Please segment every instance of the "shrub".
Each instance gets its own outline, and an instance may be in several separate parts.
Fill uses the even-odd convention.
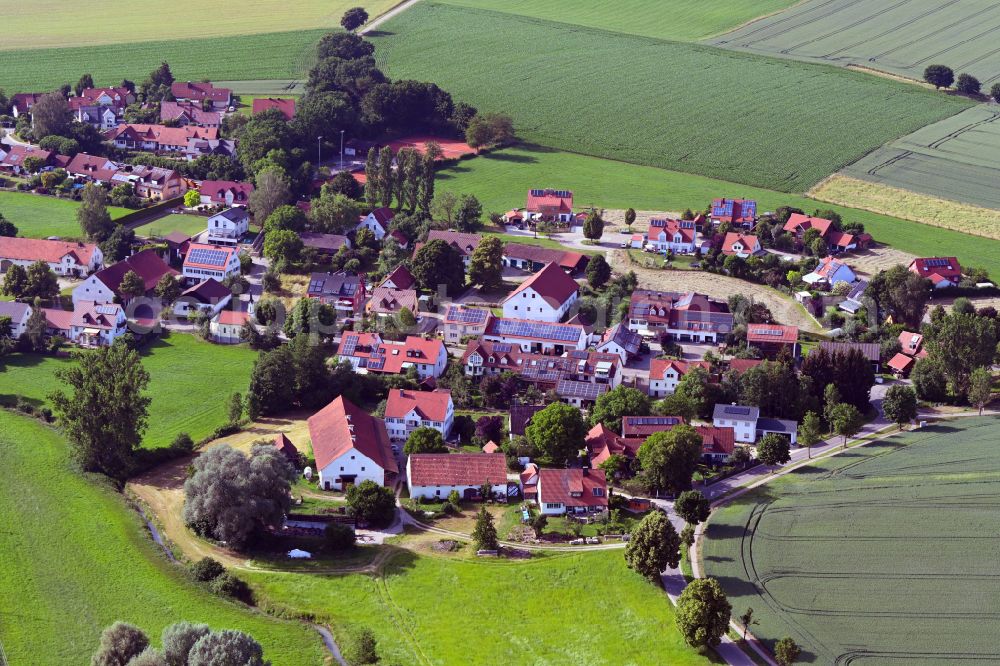
[[[355,535],[353,530],[349,526],[337,523],[329,523],[324,531],[325,543],[326,548],[332,552],[340,552],[354,547],[355,543]]]
[[[225,573],[225,569],[223,565],[216,560],[210,557],[205,557],[190,566],[191,573],[195,580],[202,582],[208,582],[213,580]]]
[[[252,603],[252,592],[247,583],[227,572],[215,578],[211,583],[210,587],[213,592],[221,596],[227,596],[248,603]]]
[[[188,433],[182,432],[177,435],[172,442],[171,447],[178,450],[190,452],[194,450],[194,442]]]
[[[350,662],[356,664],[374,664],[378,662],[379,658],[377,652],[377,642],[372,631],[366,628],[360,630],[355,638],[351,647]]]

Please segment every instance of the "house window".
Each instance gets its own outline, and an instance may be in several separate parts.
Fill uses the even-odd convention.
[[[604,495],[604,489],[600,488],[594,488],[593,491],[593,495],[596,497],[603,497]]]
[[[365,471],[365,467],[363,465],[361,468],[361,471]]]
[[[562,505],[558,503],[546,503],[545,505],[547,509],[559,509]]]
[[[441,490],[439,489],[438,488],[435,492],[436,496],[440,496],[441,494]]]

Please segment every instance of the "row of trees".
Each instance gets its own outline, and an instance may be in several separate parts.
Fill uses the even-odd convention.
[[[924,81],[934,85],[936,89],[949,88],[954,84],[956,91],[969,95],[977,96],[982,93],[981,83],[978,78],[968,73],[960,73],[956,79],[955,74],[950,66],[939,64],[932,64],[925,68],[924,75]],[[1000,83],[995,83],[990,90],[990,96],[1000,103]]]
[[[99,645],[91,660],[91,666],[266,666],[271,663],[264,659],[262,646],[250,635],[234,630],[224,630],[212,631],[208,625],[181,621],[164,628],[161,638],[162,649],[157,649],[151,645],[148,637],[139,627],[119,621],[108,627],[102,632]]]

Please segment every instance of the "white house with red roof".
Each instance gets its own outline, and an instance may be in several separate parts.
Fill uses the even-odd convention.
[[[520,284],[503,302],[503,316],[510,318],[522,318],[536,321],[553,323],[561,321],[578,298],[580,286],[555,263],[550,263]]]
[[[413,289],[416,284],[416,280],[410,271],[406,266],[401,264],[387,275],[377,286],[393,289]]]
[[[391,208],[385,207],[381,207],[373,210],[367,215],[361,218],[355,229],[357,231],[363,228],[369,229],[375,236],[376,240],[381,241],[389,231],[389,227],[395,215]]]
[[[494,318],[490,310],[478,308],[469,308],[458,305],[449,305],[443,320],[445,339],[449,344],[460,344],[463,337],[472,336],[480,337],[485,333],[488,323]]]
[[[78,96],[70,97],[67,101],[70,109],[77,121],[95,126],[103,130],[112,129],[122,121],[127,106],[135,101],[135,94],[125,87],[114,87],[112,88],[84,88]]]
[[[454,406],[450,390],[438,389],[431,391],[416,391],[400,389],[393,389],[388,394],[385,410],[385,423],[391,440],[404,442],[415,429],[423,427],[431,428],[441,433],[445,439],[450,435],[454,418]]]
[[[695,249],[697,232],[694,221],[670,219],[651,219],[647,233],[647,247],[651,247],[658,252],[693,253]]]
[[[762,254],[764,251],[757,236],[750,234],[744,234],[736,232],[728,232],[723,239],[722,249],[722,253],[727,256],[736,256],[745,259],[757,255]]]
[[[711,299],[707,295],[690,292],[684,293],[635,290],[630,297],[628,328],[642,335],[646,332],[665,334],[679,340],[690,340],[696,342],[714,342],[718,337],[727,335],[733,328],[733,316],[725,302]]]
[[[672,359],[653,359],[650,364],[649,376],[648,393],[652,398],[659,398],[673,394],[682,378],[693,368],[700,367],[708,371],[712,365],[705,361],[688,361]]]
[[[182,276],[190,283],[198,283],[210,278],[222,282],[229,277],[240,273],[240,262],[237,248],[228,246],[191,243],[185,256],[182,268]]]
[[[935,289],[958,286],[962,277],[962,269],[956,257],[931,257],[927,258],[914,258],[908,266],[909,271],[917,274],[931,281]]]
[[[60,241],[12,237],[0,237],[0,273],[4,273],[13,265],[19,265],[26,268],[37,261],[44,261],[54,273],[61,276],[84,277],[103,267],[103,253],[97,245],[89,243]]]
[[[568,190],[540,189],[532,189],[528,192],[525,210],[525,218],[536,221],[552,221],[564,223],[570,223],[573,219],[573,192]]]
[[[844,282],[852,285],[857,279],[857,277],[853,270],[845,263],[831,256],[827,256],[822,259],[813,271],[803,276],[802,280],[806,283],[812,285],[819,285],[832,286],[838,282]]]
[[[589,336],[584,326],[576,324],[562,323],[549,323],[528,319],[489,317],[482,337],[487,340],[510,343],[519,347],[521,351],[560,356],[568,351],[585,350],[589,342]]]
[[[188,82],[175,82],[171,84],[171,92],[176,101],[183,102],[193,102],[202,103],[207,99],[215,109],[224,110],[231,106],[232,98],[232,89],[215,87],[211,82]]]
[[[442,454],[410,454],[405,467],[410,498],[446,499],[452,491],[457,492],[462,498],[468,500],[481,499],[479,491],[480,487],[487,483],[491,485],[494,497],[507,498],[507,481],[506,458],[503,453],[446,453]]]
[[[399,471],[391,446],[384,422],[370,415],[341,396],[308,419],[309,431],[318,474],[319,488],[326,490],[343,490],[347,487],[369,480],[383,486],[392,486]]]
[[[115,175],[119,172],[120,168],[118,164],[106,158],[83,153],[79,153],[71,159],[66,168],[67,174],[72,178],[100,183],[111,183]]]
[[[608,506],[608,496],[605,472],[599,469],[549,469],[543,468],[538,471],[537,500],[542,515],[588,514],[606,511]]]
[[[75,303],[70,326],[70,340],[83,347],[97,347],[110,346],[119,337],[127,332],[127,318],[121,305],[112,303],[97,303],[90,301],[80,301]]]
[[[255,188],[251,183],[232,181],[205,180],[199,185],[200,202],[204,205],[215,205],[228,207],[239,206],[246,207],[249,202],[249,197]]]
[[[73,304],[83,301],[92,301],[98,303],[112,303],[117,299],[123,303],[129,299],[119,292],[119,288],[124,277],[130,271],[135,272],[143,281],[147,293],[152,291],[160,279],[167,274],[177,276],[177,272],[164,262],[155,249],[148,249],[137,253],[121,261],[102,269],[91,275],[72,291]]]
[[[713,199],[709,220],[715,225],[727,223],[743,226],[751,225],[756,221],[757,213],[757,202],[753,200],[721,198]]]
[[[211,319],[209,325],[210,338],[214,342],[222,344],[238,344],[244,341],[240,338],[241,330],[252,318],[252,314],[247,310],[219,310]]]
[[[403,374],[413,366],[421,379],[441,377],[447,364],[448,354],[443,342],[439,339],[427,339],[416,336],[407,336],[404,342],[384,342],[378,334],[349,331],[343,334],[338,351],[338,359],[348,361],[359,373]]]
[[[130,150],[137,150],[161,152],[181,152],[186,150],[191,139],[212,141],[218,139],[218,128],[189,125],[173,127],[157,124],[122,124],[105,133],[105,138],[119,148]]]
[[[851,234],[836,229],[832,221],[828,219],[815,217],[797,213],[792,213],[782,229],[792,234],[801,242],[805,232],[811,229],[816,229],[820,236],[832,251],[844,251],[853,250],[872,239],[866,234]]]
[[[17,144],[19,145],[3,146],[0,150],[3,154],[0,157],[0,169],[17,174],[24,173],[28,173],[28,169],[24,165],[25,160],[34,157],[42,160],[42,166],[49,165],[52,161],[55,154],[51,151],[44,150],[36,146]]]

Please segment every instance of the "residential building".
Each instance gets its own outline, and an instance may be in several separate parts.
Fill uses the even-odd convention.
[[[689,361],[670,359],[652,359],[650,363],[648,393],[652,398],[660,398],[673,394],[681,380],[692,368],[699,367],[710,372],[711,364],[705,361]]]
[[[902,349],[902,353],[910,356],[922,358],[928,354],[923,348],[923,335],[907,331],[903,331],[898,338]]]
[[[331,257],[337,254],[342,247],[351,248],[350,240],[345,236],[337,234],[332,234],[313,232],[300,232],[299,236],[303,243],[304,247],[312,248],[319,254]]]
[[[249,311],[224,309],[216,313],[209,323],[210,337],[213,342],[224,344],[238,344],[242,342],[240,335],[242,329],[247,322],[251,321],[252,315]]]
[[[365,373],[369,372],[391,374],[404,373],[413,366],[421,379],[441,377],[446,367],[448,355],[442,341],[438,339],[426,339],[415,336],[407,336],[404,342],[384,342],[377,334],[348,331],[343,334],[338,353],[338,359],[349,361],[358,372]]]
[[[226,278],[240,274],[240,264],[239,253],[235,247],[197,243],[191,243],[189,247],[182,266],[182,276],[190,283],[200,282],[210,278],[223,282]]]
[[[6,152],[0,159],[0,169],[16,174],[26,174],[30,173],[29,169],[24,166],[25,160],[32,158],[40,159],[42,167],[51,165],[55,155],[52,151],[47,151],[35,146],[17,144],[19,145],[4,146],[2,150]]]
[[[914,258],[908,266],[909,271],[917,274],[931,281],[935,289],[959,286],[962,278],[962,269],[956,257],[931,257],[929,258]]]
[[[505,243],[502,259],[503,266],[522,270],[528,272],[537,272],[544,268],[545,264],[555,263],[569,275],[578,275],[584,272],[589,262],[589,258],[582,253],[517,243]]]
[[[737,232],[727,232],[723,240],[722,249],[722,253],[727,256],[734,256],[745,259],[762,254],[764,251],[757,236],[750,234],[744,234]]]
[[[459,344],[465,337],[479,337],[483,336],[489,323],[493,318],[492,312],[486,309],[470,308],[457,305],[449,305],[442,323],[444,330],[445,341],[449,344]]]
[[[725,302],[714,300],[705,295],[692,292],[684,293],[637,290],[631,294],[629,311],[628,328],[637,333],[651,332],[665,334],[675,339],[696,342],[713,342],[731,332],[733,327],[733,318]]]
[[[362,312],[366,301],[364,277],[342,272],[336,273],[311,273],[306,297],[318,299],[322,303],[332,305],[340,316],[352,317],[359,316]]]
[[[647,233],[647,248],[651,248],[659,252],[664,253],[668,251],[679,254],[693,253],[695,249],[697,232],[695,222],[687,220],[667,219],[651,219],[649,225]]]
[[[489,317],[483,338],[497,342],[507,342],[518,346],[521,351],[560,356],[568,351],[586,349],[589,337],[584,327],[576,324],[541,323],[535,320]]]
[[[129,271],[135,272],[143,281],[147,294],[152,293],[158,281],[166,274],[177,276],[178,272],[165,263],[155,249],[147,249],[133,255],[117,263],[93,273],[73,290],[72,295],[74,306],[80,301],[92,301],[96,303],[111,303],[117,300],[124,303],[130,298],[118,291],[122,280]]]
[[[400,389],[391,389],[387,398],[385,410],[385,423],[390,439],[394,441],[406,441],[413,431],[419,428],[431,428],[441,433],[442,437],[446,439],[450,436],[454,418],[454,406],[450,390],[437,389],[432,391],[416,391]]]
[[[538,465],[532,462],[527,462],[524,466],[523,471],[519,474],[518,479],[522,492],[523,497],[525,501],[537,501],[537,488],[539,468]]]
[[[762,437],[769,434],[777,434],[786,437],[792,445],[796,444],[798,423],[793,420],[779,419],[760,417],[757,422],[756,427],[756,434],[758,438]]]
[[[718,427],[733,428],[735,441],[743,443],[752,443],[756,441],[757,431],[757,422],[760,417],[760,411],[758,407],[723,404],[718,404],[714,406],[713,417],[713,426]]]
[[[603,423],[597,423],[588,433],[585,439],[585,444],[588,454],[589,463],[592,468],[597,468],[613,455],[620,455],[632,460],[636,457],[638,446],[630,444],[627,440],[608,428]]]
[[[140,197],[156,201],[160,201],[181,196],[187,189],[186,182],[176,170],[157,167],[121,165],[118,171],[111,178],[112,185],[129,184],[133,187],[135,194]]]
[[[199,189],[201,205],[212,205],[229,207],[238,206],[244,207],[248,205],[250,195],[254,189],[253,185],[245,182],[227,181],[216,181],[206,180],[201,183]]]
[[[531,222],[550,221],[562,223],[569,223],[574,219],[573,210],[573,191],[565,190],[541,189],[532,189],[528,192],[525,210],[525,218]]]
[[[201,104],[210,103],[212,108],[220,110],[227,110],[232,104],[232,90],[225,88],[217,88],[209,82],[174,82],[171,86],[171,93],[178,102],[195,102]]]
[[[372,231],[375,236],[376,240],[381,241],[389,231],[389,226],[395,215],[391,208],[385,207],[381,207],[373,210],[367,215],[361,218],[355,230],[366,228]]]
[[[0,319],[6,317],[10,319],[10,324],[11,330],[10,337],[16,340],[26,332],[26,327],[28,319],[32,312],[32,307],[26,303],[14,302],[0,301]]]
[[[713,200],[711,209],[710,220],[714,225],[726,223],[747,227],[752,226],[757,219],[757,202],[753,200],[720,198]]]
[[[160,101],[160,122],[175,121],[179,126],[193,125],[210,128],[221,128],[223,112],[215,110],[203,110],[201,105],[188,102],[166,101]]]
[[[886,364],[895,377],[902,378],[907,377],[912,370],[915,363],[915,358],[902,353],[897,353]]]
[[[209,278],[187,289],[175,302],[173,306],[173,313],[180,317],[188,317],[197,312],[201,312],[212,318],[232,302],[232,293],[229,289],[214,278]]]
[[[881,346],[877,343],[843,342],[836,342],[824,341],[820,343],[818,348],[826,351],[831,357],[837,354],[846,354],[851,351],[859,351],[871,364],[874,372],[877,374],[881,371]]]
[[[535,414],[545,408],[545,405],[526,405],[515,403],[509,407],[509,437],[512,439],[519,436],[525,436],[526,429]]]
[[[264,111],[272,109],[277,109],[284,115],[287,120],[292,120],[295,114],[296,100],[293,98],[255,98],[252,103],[252,114],[255,115]]]
[[[801,245],[806,230],[816,229],[820,236],[826,243],[829,250],[833,253],[857,249],[865,246],[872,238],[866,234],[854,235],[837,230],[830,219],[819,218],[793,212],[784,226],[783,230],[792,234]]]
[[[456,492],[465,500],[480,499],[480,488],[485,484],[491,484],[494,497],[506,499],[507,493],[506,459],[503,453],[447,453],[443,454],[413,454],[409,456],[406,465],[407,483],[410,497],[442,500],[447,499],[451,492]]]
[[[793,358],[797,356],[797,347],[798,331],[797,327],[777,324],[766,324],[752,323],[747,325],[747,345],[757,347],[765,357],[772,358],[778,355],[783,349],[787,349]]]
[[[598,513],[607,510],[608,504],[607,482],[604,471],[599,469],[542,469],[538,470],[537,501],[542,515],[556,515]]]
[[[30,113],[31,107],[43,96],[48,93],[18,93],[11,96],[10,101],[12,108],[13,116],[17,118],[24,114]]]
[[[302,459],[298,450],[290,440],[284,433],[279,433],[274,437],[273,442],[275,449],[279,452],[297,469],[301,466]]]
[[[209,138],[193,136],[187,138],[187,143],[181,151],[186,161],[193,161],[202,156],[222,156],[232,159],[236,159],[236,144],[234,140],[215,138]]]
[[[417,292],[412,289],[394,289],[380,286],[374,288],[365,308],[370,313],[380,317],[393,316],[397,315],[405,308],[415,315],[418,311],[417,306],[418,302]]]
[[[75,301],[70,326],[69,340],[83,347],[97,347],[110,346],[119,337],[127,332],[127,318],[121,305],[110,303],[96,303],[92,301]]]
[[[845,263],[831,256],[827,256],[822,259],[814,270],[802,277],[803,281],[810,285],[831,287],[838,282],[844,282],[848,284],[852,284],[856,281],[857,277],[853,270]]]
[[[478,234],[465,233],[443,230],[431,230],[428,234],[427,241],[424,243],[417,243],[414,248],[415,254],[428,242],[436,240],[442,240],[454,248],[462,257],[464,268],[468,269],[472,254],[478,246],[483,237]]]
[[[643,339],[636,333],[628,329],[624,323],[620,322],[607,330],[596,348],[599,352],[615,354],[619,356],[623,365],[633,358],[639,355]]]
[[[408,268],[404,265],[400,264],[381,281],[378,286],[401,290],[414,289],[416,285],[416,280]],[[449,306],[449,313],[453,307],[461,307],[459,306]]]
[[[503,315],[508,318],[523,318],[537,321],[554,323],[561,321],[577,300],[579,293],[579,285],[556,264],[550,262],[543,269],[520,284],[503,302]]]
[[[864,280],[858,280],[853,286],[843,301],[838,304],[838,308],[851,314],[858,312],[864,306],[862,299],[869,283]]]
[[[173,153],[186,151],[190,139],[207,140],[219,140],[218,128],[189,125],[177,127],[169,127],[157,124],[122,124],[105,133],[105,139],[111,142],[116,147],[121,149]]]
[[[694,428],[702,437],[703,445],[703,460],[710,464],[726,464],[735,449],[735,429],[727,427],[704,426],[700,425]]]
[[[64,310],[52,308],[41,308],[46,318],[46,335],[51,336],[58,336],[70,341],[73,316],[73,311]]]
[[[84,277],[103,267],[103,253],[96,244],[88,243],[0,236],[0,274],[5,274],[11,266],[18,265],[26,268],[39,261],[44,261],[55,274],[67,277]]]
[[[67,165],[66,170],[69,177],[82,181],[89,181],[110,184],[121,168],[118,164],[106,158],[78,152]]]
[[[318,474],[319,488],[326,490],[342,490],[368,480],[384,486],[392,486],[399,471],[384,422],[370,415],[341,396],[308,419],[309,431]]]
[[[208,243],[214,245],[236,245],[240,239],[249,232],[250,215],[244,207],[232,207],[210,216],[207,221]]]
[[[121,87],[112,88],[87,88],[82,90],[80,94],[69,98],[67,102],[75,120],[94,126],[102,130],[108,130],[114,128],[123,120],[126,107],[135,101],[135,94],[127,88]]]

